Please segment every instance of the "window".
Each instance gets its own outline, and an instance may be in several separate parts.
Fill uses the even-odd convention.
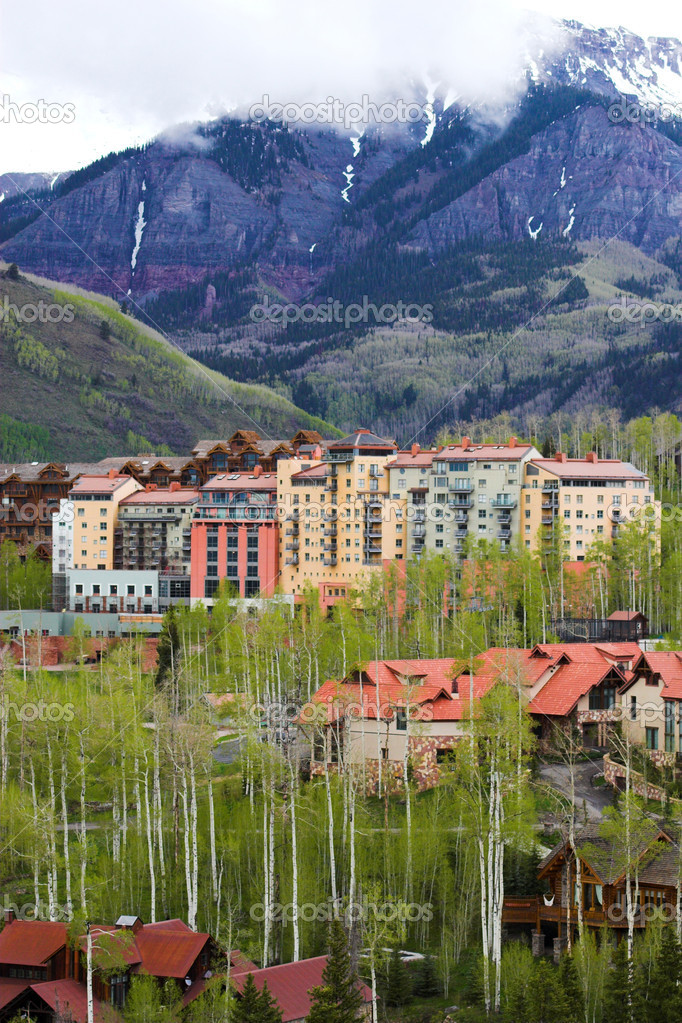
[[[110,587],[110,595],[117,595],[118,593],[118,588],[116,584],[111,584]]]
[[[92,591],[93,595],[100,595],[100,585],[98,584],[93,584]]]
[[[665,752],[675,752],[675,702],[666,699],[665,704]]]
[[[128,585],[127,586],[127,595],[132,596],[136,595],[135,594],[135,585],[131,584],[130,584]]]
[[[152,594],[152,585],[145,585],[144,590],[144,595],[147,596],[151,596]]]
[[[630,701],[630,719],[635,722],[637,718],[637,696],[631,696]]]
[[[646,727],[645,731],[646,735],[646,748],[649,750],[658,750],[658,728],[650,727]]]
[[[76,584],[75,589],[75,593],[81,595],[83,594],[83,584]]]
[[[405,710],[398,710],[396,713],[396,726],[397,730],[403,731],[407,731],[407,714]]]

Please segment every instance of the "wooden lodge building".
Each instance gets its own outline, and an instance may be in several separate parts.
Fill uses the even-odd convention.
[[[548,939],[553,940],[555,956],[564,948],[569,927],[575,939],[578,929],[578,894],[576,860],[567,838],[558,843],[539,864],[537,877],[545,889],[544,894],[525,897],[505,897],[503,909],[503,924],[506,928],[531,927],[533,954],[543,954]],[[600,836],[598,824],[589,824],[576,835],[576,845],[581,868],[583,923],[589,929],[609,928],[616,941],[627,930],[625,860]],[[677,894],[680,872],[680,846],[671,830],[660,828],[652,822],[650,838],[641,844],[635,856],[639,883],[639,893],[635,913],[635,928],[640,931],[655,920],[669,922],[676,917]],[[633,863],[631,867],[631,891],[635,892]]]

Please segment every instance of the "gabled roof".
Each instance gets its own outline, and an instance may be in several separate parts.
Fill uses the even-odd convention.
[[[649,837],[641,839],[633,854],[641,863],[640,883],[660,884],[676,884],[679,851],[672,832],[659,828],[652,820]],[[624,864],[614,856],[614,846],[602,837],[599,823],[590,823],[576,834],[576,847],[580,857],[603,884],[617,884],[623,876]],[[554,861],[569,850],[568,840],[562,838],[538,865],[538,877],[542,878]],[[650,857],[647,852],[656,852]],[[660,842],[660,848],[655,845]]]
[[[23,992],[29,988],[29,982],[23,979],[4,977],[0,977],[0,1012],[17,998]]]
[[[67,944],[67,929],[65,923],[34,920],[15,920],[5,926],[0,934],[0,964],[37,967],[43,965]]]
[[[53,1011],[59,1013],[60,1018],[67,1018],[67,1011],[75,1023],[87,1023],[88,1016],[87,995],[87,989],[86,985],[70,979],[58,980],[31,984],[31,990],[47,1003]],[[118,1018],[118,1014],[112,1014],[111,1007],[107,1006],[104,1012],[102,1004],[98,999],[94,999],[94,1016],[96,1023],[103,1023]]]
[[[561,664],[556,671],[548,680],[528,706],[528,711],[532,714],[554,717],[564,717],[570,714],[580,699],[612,673],[615,677],[617,686],[622,685],[627,679],[627,674],[622,673],[617,667],[606,663],[602,659],[602,663],[582,662],[574,662]]]
[[[682,652],[672,651],[649,651],[641,653],[639,658],[633,666],[633,673],[624,689],[626,689],[644,673],[650,672],[661,676],[664,689],[662,698],[682,700]]]
[[[110,936],[113,940],[120,939],[120,952],[134,973],[143,973],[162,978],[171,977],[183,981],[210,938],[208,933],[195,933],[181,920],[174,919],[150,924],[144,924],[135,929],[125,927],[97,926],[93,928],[93,938],[103,934]],[[80,946],[85,947],[83,937]]]
[[[608,616],[608,620],[615,621],[624,621],[629,622],[640,618],[645,619],[645,616],[640,611],[615,611]]]
[[[323,956],[253,971],[250,971],[257,989],[262,990],[266,983],[271,994],[281,1009],[283,1023],[305,1019],[308,1015],[311,1007],[310,990],[323,984],[322,976],[327,963],[327,956]],[[234,976],[233,984],[237,991],[241,993],[248,977],[248,972]],[[366,1004],[371,1001],[371,991],[363,984],[359,982],[358,987]]]

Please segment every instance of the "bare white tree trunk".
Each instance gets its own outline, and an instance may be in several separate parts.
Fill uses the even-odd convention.
[[[94,1007],[93,984],[93,951],[91,929],[89,920],[86,924],[86,938],[87,942],[86,963],[87,1018],[87,1023],[94,1023]]]
[[[151,923],[156,923],[156,878],[154,857],[153,836],[153,829],[149,793],[149,773],[147,767],[145,767],[144,778],[144,791],[146,818],[146,828],[148,855],[150,876],[150,903]]]
[[[63,850],[65,869],[66,903],[66,914],[69,922],[73,915],[72,886],[70,859],[69,826],[66,793],[66,783],[67,765],[66,754],[64,753],[61,760],[61,777],[60,782],[61,808],[63,835]]]
[[[300,957],[300,943],[298,909],[298,871],[297,838],[296,797],[296,778],[293,764],[289,762],[290,773],[290,803],[292,838],[292,892],[293,912],[292,921],[294,946],[293,951],[293,961],[297,962]]]

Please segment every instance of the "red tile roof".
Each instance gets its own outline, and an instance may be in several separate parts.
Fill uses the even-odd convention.
[[[174,919],[145,925],[135,931],[107,925],[93,927],[93,938],[102,933],[121,937],[121,953],[134,973],[143,972],[153,976],[183,980],[211,937],[208,933],[195,933],[181,920]],[[85,938],[81,938],[81,947],[85,948]]]
[[[76,1023],[87,1023],[87,986],[74,980],[65,979],[61,980],[43,982],[31,985],[31,989],[50,1006],[52,1010],[59,1013],[60,1017],[66,1017],[66,1009]],[[113,1019],[121,1018],[113,1012],[110,1006],[103,1007],[99,1000],[94,999],[94,1018],[97,1023],[109,1023]]]
[[[280,1006],[283,1023],[305,1019],[310,1011],[311,1003],[309,992],[314,988],[323,985],[322,975],[327,962],[327,956],[314,958],[258,970],[252,974],[256,987],[261,991],[266,982],[271,994]],[[238,992],[242,991],[248,975],[244,973],[234,977],[234,986]],[[359,988],[366,1003],[371,1002],[371,992],[364,984],[360,984]]]
[[[653,651],[642,653],[634,668],[634,674],[630,677],[632,681],[636,680],[642,673],[648,670],[660,675],[664,686],[662,698],[682,700],[682,651]]]
[[[0,934],[0,964],[24,966],[41,966],[67,944],[67,929],[64,923],[35,920],[15,920],[10,924],[5,926]]]

